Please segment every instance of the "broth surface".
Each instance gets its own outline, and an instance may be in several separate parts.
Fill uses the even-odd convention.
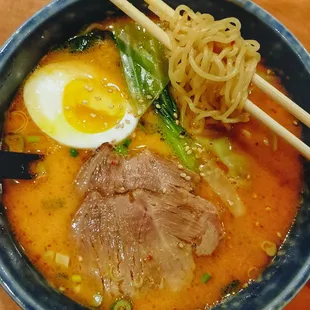
[[[238,192],[247,209],[246,215],[235,219],[205,182],[199,186],[199,194],[215,204],[220,211],[220,217],[225,229],[225,235],[215,252],[209,257],[195,257],[196,267],[195,276],[191,286],[176,293],[164,289],[139,296],[133,300],[134,309],[193,309],[202,308],[207,304],[212,305],[221,299],[223,288],[234,279],[241,282],[240,288],[245,287],[249,280],[255,279],[273,259],[262,250],[261,245],[265,240],[273,242],[279,247],[284,239],[296,214],[299,203],[302,180],[302,168],[299,155],[294,149],[278,138],[277,151],[273,150],[274,135],[256,120],[252,118],[250,122],[236,125],[228,135],[232,142],[234,149],[245,157],[249,163],[249,174],[246,181],[241,184],[237,183]],[[47,174],[35,180],[14,182],[8,179],[4,183],[4,203],[11,226],[17,239],[34,265],[54,287],[75,300],[89,307],[96,306],[93,296],[100,292],[103,296],[102,308],[108,308],[113,301],[107,297],[91,276],[81,271],[82,259],[78,254],[70,235],[71,221],[81,202],[81,198],[76,195],[73,182],[81,166],[91,156],[91,151],[79,150],[79,155],[75,157],[70,156],[70,148],[59,144],[41,131],[29,117],[28,126],[22,131],[22,136],[40,136],[40,142],[26,143],[23,151],[45,153],[44,166]],[[77,54],[72,54],[64,50],[51,52],[41,60],[40,66],[60,61],[77,60],[86,63],[94,63],[98,66],[109,66],[109,72],[120,88],[125,88],[125,81],[120,72],[118,52],[112,41],[107,40],[85,52]],[[294,118],[259,90],[253,87],[250,96],[251,100],[294,134],[300,137],[301,129],[294,124]],[[146,147],[162,156],[172,157],[172,151],[158,133],[146,134],[137,127],[129,152],[136,152]],[[15,117],[14,111],[22,111],[28,115],[23,99],[23,86],[10,107],[5,124],[5,136],[20,126],[20,119]],[[257,71],[274,85],[281,89],[279,82],[266,68],[260,66]],[[70,257],[70,264],[68,268],[57,264],[53,258],[56,252]],[[213,276],[207,284],[202,283],[201,278],[205,272]],[[81,275],[81,281],[73,281],[74,275]],[[152,119],[152,112],[148,112],[145,119]]]

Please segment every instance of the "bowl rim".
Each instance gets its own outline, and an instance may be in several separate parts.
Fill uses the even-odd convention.
[[[82,0],[54,0],[45,6],[23,23],[10,37],[3,45],[0,49],[0,69],[9,60],[18,46],[48,18],[56,14],[71,5]],[[298,57],[310,75],[310,56],[306,49],[296,37],[281,22],[260,6],[250,0],[221,0],[233,3],[249,13],[256,16],[262,22],[277,32],[292,49]],[[281,294],[276,296],[264,306],[264,310],[275,309],[287,305],[292,298],[301,290],[303,286],[310,278],[310,256],[305,264],[296,274],[294,278],[286,287]],[[6,292],[21,308],[28,309],[32,308],[33,304],[25,289],[14,282],[11,281],[9,276],[3,266],[0,266],[0,284]]]

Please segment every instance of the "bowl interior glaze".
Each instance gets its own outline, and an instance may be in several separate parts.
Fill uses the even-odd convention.
[[[13,35],[0,52],[0,117],[2,125],[5,113],[16,91],[22,82],[33,69],[41,58],[54,45],[63,41],[76,33],[85,25],[91,22],[104,19],[107,13],[116,10],[110,2],[101,0],[59,0],[52,3],[32,18]],[[231,16],[239,18],[243,26],[242,31],[244,37],[258,40],[261,44],[261,53],[266,65],[274,69],[281,79],[282,83],[295,102],[302,106],[306,110],[310,111],[310,103],[308,96],[310,81],[310,59],[309,55],[292,35],[284,27],[268,14],[250,1],[242,0],[221,1],[217,0],[183,0],[182,3],[189,5],[195,10],[212,14],[216,19]],[[305,188],[302,199],[301,207],[291,230],[279,252],[271,264],[257,281],[251,283],[247,289],[215,306],[214,309],[249,309],[253,310],[272,309],[281,309],[297,292],[310,276],[310,196],[308,188],[310,181],[310,171],[309,164],[305,162]],[[5,207],[0,205],[0,282],[7,291],[20,306],[25,309],[86,309],[61,294],[55,291],[35,269],[24,254],[22,249],[15,241],[5,215]],[[303,137],[306,143],[310,144],[310,132],[309,128],[303,128]],[[174,7],[181,2],[174,0],[169,0],[169,4]],[[137,1],[132,2],[142,10],[142,1]]]

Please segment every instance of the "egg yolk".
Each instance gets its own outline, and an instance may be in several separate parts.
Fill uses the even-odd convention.
[[[123,118],[127,107],[127,103],[122,94],[116,85],[110,84],[104,85],[94,79],[75,79],[66,85],[64,90],[63,107],[64,115],[69,124],[77,130],[86,133],[97,133],[105,131],[117,125]]]

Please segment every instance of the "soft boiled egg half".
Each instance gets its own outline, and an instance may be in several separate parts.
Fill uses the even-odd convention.
[[[75,148],[96,148],[105,142],[116,143],[121,141],[131,134],[134,130],[139,120],[133,113],[130,103],[126,98],[126,94],[123,93],[115,83],[109,81],[108,74],[97,68],[91,63],[86,64],[73,60],[71,61],[59,62],[40,67],[31,75],[25,84],[24,91],[24,102],[31,117],[38,127],[48,135],[60,143]]]

